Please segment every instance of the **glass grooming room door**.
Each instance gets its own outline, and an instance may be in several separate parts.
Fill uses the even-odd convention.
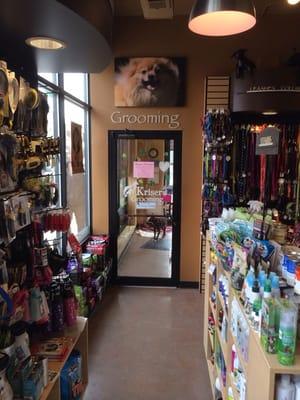
[[[179,279],[180,235],[180,199],[181,155],[181,132],[139,131],[113,131],[109,135],[110,209],[110,232],[113,251],[114,267],[114,277],[117,282],[129,284],[176,286]]]

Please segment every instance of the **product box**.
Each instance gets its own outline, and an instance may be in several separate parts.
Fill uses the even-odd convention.
[[[109,243],[109,239],[108,235],[93,235],[95,236],[90,236],[86,246],[86,251],[93,254],[101,255],[101,256],[105,255]]]
[[[62,370],[60,378],[61,394],[61,400],[80,400],[83,390],[82,375],[82,360],[81,355],[79,351],[73,350],[70,356],[66,362]]]
[[[43,366],[41,361],[38,361],[33,363],[32,367],[29,373],[25,378],[23,382],[23,398],[26,399],[39,400],[44,386],[43,381]]]
[[[59,337],[61,338],[56,338],[50,339],[46,341],[41,342],[33,346],[31,350],[33,354],[42,356],[46,357],[51,360],[59,361],[63,360],[72,342],[72,338],[66,337]]]
[[[278,323],[279,315],[278,308],[274,299],[272,298],[264,299],[262,304],[261,317],[261,342],[263,347],[266,352],[273,354],[277,353],[278,341]]]

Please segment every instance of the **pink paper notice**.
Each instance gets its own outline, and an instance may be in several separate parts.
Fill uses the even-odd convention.
[[[153,179],[154,177],[154,162],[152,161],[135,161],[133,164],[133,174],[134,178],[146,178]]]

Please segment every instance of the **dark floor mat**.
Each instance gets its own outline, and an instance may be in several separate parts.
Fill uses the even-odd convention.
[[[169,251],[171,248],[171,239],[161,239],[157,240],[151,239],[149,240],[141,246],[141,248],[146,249],[160,250]]]

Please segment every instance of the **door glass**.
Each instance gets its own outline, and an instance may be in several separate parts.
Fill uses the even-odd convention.
[[[173,184],[174,141],[162,139],[125,139],[120,138],[117,142],[117,181],[118,207],[117,211],[119,224],[118,241],[118,276],[145,277],[172,278],[172,235],[173,221],[172,217],[173,199]]]

